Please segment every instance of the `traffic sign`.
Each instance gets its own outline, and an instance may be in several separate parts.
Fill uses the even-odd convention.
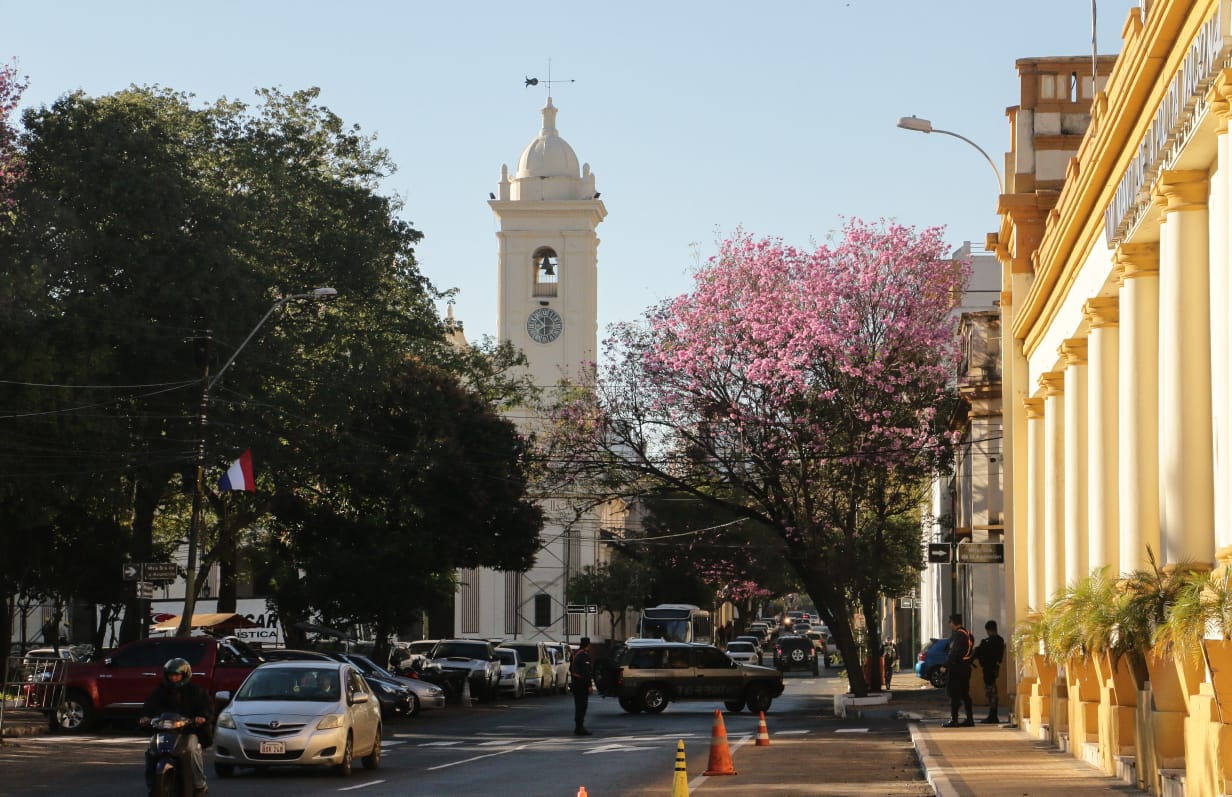
[[[144,581],[136,582],[136,597],[145,600],[150,600],[153,598],[154,586],[151,582]]]
[[[166,583],[174,582],[178,575],[178,569],[176,564],[172,562],[147,562],[142,564],[143,576],[146,581]]]
[[[585,606],[587,614],[597,614],[598,606],[593,604]]]
[[[951,547],[950,543],[928,543],[928,563],[950,564],[952,560],[951,557]]]
[[[1004,543],[985,542],[979,543],[966,542],[958,545],[958,562],[962,564],[1004,564]]]
[[[141,564],[124,564],[122,567],[122,581],[136,581],[140,580],[141,572]]]
[[[567,614],[586,614],[588,609],[587,605],[577,604],[568,604],[566,610]]]
[[[915,603],[915,599],[911,597],[901,597],[899,600],[899,607],[902,609],[912,609],[916,608]]]

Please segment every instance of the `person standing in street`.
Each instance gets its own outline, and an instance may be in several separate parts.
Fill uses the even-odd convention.
[[[985,625],[986,636],[975,649],[974,658],[982,672],[985,696],[989,707],[988,716],[979,722],[985,724],[998,724],[998,689],[997,682],[999,671],[1005,652],[1005,641],[997,632],[997,623],[993,620],[988,620]]]
[[[888,691],[891,687],[891,683],[894,672],[898,669],[898,655],[897,646],[894,640],[890,639],[885,641],[883,645],[884,681],[884,686]]]
[[[952,633],[948,645],[946,663],[939,669],[948,674],[947,689],[951,704],[951,718],[942,727],[973,727],[975,723],[973,716],[973,705],[970,693],[970,681],[974,651],[973,635],[962,625],[962,615],[950,614],[949,621]],[[965,709],[965,721],[959,722],[958,715],[960,705]]]
[[[571,686],[575,711],[575,724],[574,735],[583,736],[593,735],[584,725],[585,717],[587,711],[589,694],[593,683],[593,662],[589,651],[590,639],[582,636],[579,643],[579,649],[574,655],[570,666]]]

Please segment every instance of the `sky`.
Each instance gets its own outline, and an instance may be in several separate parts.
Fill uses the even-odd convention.
[[[690,290],[693,273],[736,228],[810,249],[841,228],[845,218],[890,219],[917,227],[944,226],[955,249],[966,240],[981,248],[986,233],[997,230],[995,174],[978,151],[958,139],[898,129],[898,117],[916,115],[972,140],[1000,167],[1010,144],[1007,110],[1020,99],[1015,59],[1092,53],[1092,3],[1075,0],[950,0],[928,3],[906,0],[784,0],[762,3],[707,0],[607,3],[539,2],[246,0],[202,2],[59,0],[7,5],[0,28],[0,61],[13,60],[30,82],[21,106],[41,107],[74,90],[98,96],[135,85],[156,85],[192,93],[204,104],[223,97],[254,102],[256,88],[321,88],[319,102],[375,138],[399,167],[382,189],[403,199],[403,217],[425,235],[416,252],[421,269],[437,288],[458,288],[455,310],[470,340],[496,333],[497,222],[486,201],[497,188],[502,163],[514,170],[522,150],[538,133],[547,90],[525,85],[525,77],[552,78],[558,131],[593,172],[608,215],[599,228],[599,338],[609,324],[637,319],[649,306]],[[1101,56],[1121,51],[1120,30],[1137,0],[1102,0],[1097,4],[1096,45]]]

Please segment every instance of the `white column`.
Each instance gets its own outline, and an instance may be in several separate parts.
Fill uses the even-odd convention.
[[[1121,359],[1126,365],[1118,374],[1118,414],[1121,421],[1118,432],[1120,463],[1118,474],[1121,572],[1130,572],[1147,567],[1147,546],[1159,554],[1158,445],[1158,336],[1159,245],[1152,244],[1122,244],[1115,253],[1120,290],[1120,339]]]
[[[1044,485],[1044,402],[1043,398],[1031,397],[1023,400],[1022,405],[1026,420],[1026,497],[1025,506],[1027,605],[1032,611],[1042,611],[1046,604],[1044,573]]]
[[[1167,232],[1161,239],[1160,262],[1159,366],[1160,370],[1160,424],[1161,558],[1168,564],[1214,562],[1213,460],[1210,344],[1208,179],[1205,171],[1164,171],[1156,186],[1157,195],[1163,200]]]
[[[1107,567],[1111,576],[1120,575],[1118,484],[1119,451],[1118,386],[1119,348],[1118,301],[1111,297],[1099,297],[1088,300],[1083,309],[1089,330],[1088,344],[1087,489],[1088,564],[1091,570]]]
[[[1069,338],[1057,349],[1065,364],[1063,405],[1064,409],[1064,468],[1063,489],[1064,523],[1063,528],[1065,572],[1065,584],[1074,584],[1087,575],[1087,543],[1088,537],[1087,518],[1087,342],[1085,338]]]
[[[1065,585],[1064,496],[1065,465],[1064,450],[1065,441],[1064,414],[1064,373],[1050,372],[1041,375],[1038,380],[1044,394],[1044,436],[1043,521],[1044,573],[1045,601],[1051,601]]]

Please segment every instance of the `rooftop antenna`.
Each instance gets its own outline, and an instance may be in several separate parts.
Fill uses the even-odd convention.
[[[553,80],[551,76],[551,60],[549,57],[548,64],[547,79],[543,79],[528,77],[525,78],[525,87],[537,86],[542,84],[546,86],[549,100],[551,97],[551,88],[554,83],[575,83],[574,79],[559,79]]]

